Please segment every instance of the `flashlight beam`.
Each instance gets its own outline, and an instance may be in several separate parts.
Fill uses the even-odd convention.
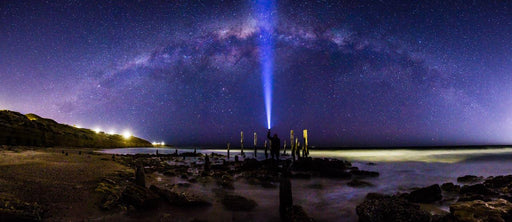
[[[262,75],[263,90],[265,103],[265,107],[267,122],[267,128],[270,129],[271,127],[272,98],[273,81],[274,57],[274,43],[273,34],[274,28],[275,0],[259,0],[256,2],[257,6],[258,23],[260,30],[259,42],[260,54],[260,59]]]

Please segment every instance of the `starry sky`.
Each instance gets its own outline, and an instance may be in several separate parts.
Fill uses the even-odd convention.
[[[41,115],[67,124],[118,132],[128,129],[140,137],[176,145],[196,145],[219,146],[228,142],[238,145],[240,130],[244,131],[247,147],[251,142],[252,131],[258,132],[261,145],[267,126],[262,79],[261,36],[273,38],[272,97],[272,131],[287,139],[290,130],[308,129],[310,146],[407,146],[485,144],[512,144],[512,1],[384,1],[276,1],[268,13],[273,19],[261,19],[256,1],[79,1],[14,1],[1,0],[0,5],[0,108]]]

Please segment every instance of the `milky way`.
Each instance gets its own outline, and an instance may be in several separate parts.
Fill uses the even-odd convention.
[[[310,144],[316,146],[398,146],[421,145],[512,144],[512,4],[507,2],[453,1],[405,2],[397,1],[362,1],[358,3],[345,3],[337,1],[276,1],[274,27],[272,33],[265,33],[266,20],[259,19],[254,1],[177,1],[137,2],[75,1],[41,2],[1,1],[0,9],[0,108],[35,113],[69,124],[78,124],[83,127],[121,130],[130,129],[137,136],[178,145],[218,145],[238,141],[239,131],[265,133],[267,121],[262,84],[261,37],[266,35],[273,40],[273,89],[272,130],[285,138],[290,129],[309,129]]]

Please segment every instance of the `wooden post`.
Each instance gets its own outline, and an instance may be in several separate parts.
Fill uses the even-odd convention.
[[[265,153],[264,151],[265,155],[265,159],[268,159],[268,153],[267,140],[265,140],[264,145],[264,149]]]
[[[141,187],[145,187],[146,183],[145,180],[145,176],[144,169],[142,165],[138,165],[136,169],[135,178],[135,184],[141,186]]]
[[[229,161],[230,158],[230,143],[227,143],[227,157]]]
[[[303,147],[304,145],[303,152],[303,157],[307,157],[309,153],[308,148],[308,133],[307,129],[304,129],[303,132],[304,143]]]
[[[257,134],[258,133],[254,132],[254,157],[256,160],[257,152]]]
[[[297,159],[301,158],[300,157],[300,151],[299,146],[300,148],[300,142],[298,142],[298,138],[295,138],[295,148]]]
[[[208,155],[205,155],[204,166],[204,171],[209,171],[210,167],[210,161]]]
[[[288,218],[289,215],[287,215],[292,209],[293,204],[292,191],[291,181],[289,175],[290,172],[288,171],[287,167],[283,167],[283,171],[280,178],[279,195],[279,208],[280,214],[282,221],[288,221],[292,218]]]
[[[240,140],[241,144],[241,155],[244,156],[243,145],[243,132],[242,130],[240,134],[241,136],[241,142]]]
[[[284,144],[283,147],[284,147],[283,151],[283,155],[287,154],[286,153],[286,144],[287,146],[286,142],[288,141],[284,140]]]

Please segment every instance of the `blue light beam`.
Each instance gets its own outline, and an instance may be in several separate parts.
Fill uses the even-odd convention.
[[[259,42],[260,62],[262,74],[263,91],[264,95],[265,102],[265,106],[267,121],[267,128],[270,129],[271,127],[272,95],[273,83],[274,54],[274,43],[273,34],[274,28],[275,0],[257,0],[256,3],[258,25],[260,30]]]

